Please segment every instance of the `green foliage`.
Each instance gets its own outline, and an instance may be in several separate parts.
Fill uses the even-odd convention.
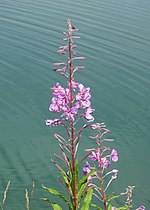
[[[88,177],[89,177],[95,174],[96,172],[96,170],[92,170],[92,171],[87,174],[88,175],[83,176],[81,180],[78,182],[77,189],[80,189],[82,185],[82,184],[87,183],[87,181]]]
[[[107,210],[112,210],[112,205],[110,204],[109,203],[108,208]]]
[[[108,202],[118,198],[122,195],[113,195],[115,196],[108,197],[107,200]]]
[[[84,199],[83,205],[81,209],[82,210],[89,210],[90,209],[90,205],[92,198],[93,191],[93,187],[90,187],[90,189],[89,187],[85,198]]]
[[[84,202],[83,203],[82,210],[85,206],[87,210],[88,209],[91,201],[92,196],[93,188],[89,188],[88,190],[87,183],[88,177],[92,176],[96,171],[97,170],[94,170],[89,173],[81,178],[81,180],[78,179],[78,160],[76,160],[75,167],[75,174],[77,189],[77,195],[76,200],[77,198],[77,208],[81,207],[80,206],[81,201],[84,196],[85,196]],[[61,179],[61,182],[66,188],[69,194],[70,198],[70,200],[68,200],[65,196],[60,193],[55,189],[54,188],[50,188],[43,186],[43,188],[49,192],[51,194],[56,195],[60,198],[66,203],[70,210],[73,210],[73,197],[72,180],[72,173],[69,177],[66,173],[61,173],[61,174],[63,178],[63,182]],[[41,200],[49,202],[52,206],[52,207],[56,209],[61,208],[56,205],[56,203],[52,202],[47,198],[44,198]]]
[[[57,203],[53,202],[52,202],[47,198],[42,198],[43,201],[49,202],[54,210],[62,210],[62,209]]]
[[[90,205],[94,207],[98,210],[102,210],[103,209],[99,207],[95,204],[92,204]]]
[[[51,203],[52,206],[54,210],[62,210],[62,209],[59,205],[55,203]]]
[[[127,206],[124,206],[116,208],[116,210],[128,210],[130,208]],[[109,202],[108,209],[106,210],[112,210],[112,206]],[[119,197],[120,197],[120,196],[119,195]]]
[[[70,195],[73,195],[71,184],[72,182],[72,175],[71,178],[65,174],[63,173],[61,173],[62,177],[63,177],[64,181],[63,185],[65,185]]]
[[[130,208],[127,206],[123,206],[121,207],[115,209],[117,210],[128,210]]]
[[[79,204],[82,198],[87,185],[87,183],[83,183],[80,189],[78,190],[77,195],[77,200]]]
[[[57,195],[59,197],[67,204],[70,210],[72,210],[72,205],[71,207],[70,203],[65,196],[61,194],[56,190],[52,188],[48,188],[44,186],[42,187],[49,192],[51,194]],[[52,205],[53,203],[48,200],[49,199],[45,200],[44,198],[44,201],[49,201]]]

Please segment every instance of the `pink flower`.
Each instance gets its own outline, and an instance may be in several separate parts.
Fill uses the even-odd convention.
[[[102,166],[100,167],[105,168],[109,168],[110,164],[110,161],[107,160],[106,157],[102,157],[104,158],[101,158],[101,162]]]
[[[50,89],[53,90],[53,96],[59,96],[60,94],[62,94],[60,95],[65,94],[65,89],[61,87],[61,85],[57,82],[55,86],[52,88]]]
[[[57,84],[52,88],[51,89],[53,90],[53,94],[54,98],[53,96],[51,103],[52,102],[50,105],[49,110],[53,112],[59,112],[63,110],[63,106],[64,108],[69,102],[69,89],[67,88],[65,89],[61,87],[59,83],[55,83]]]
[[[57,103],[57,99],[58,98],[54,97],[52,98],[52,102],[49,107],[49,110],[53,112],[60,112],[61,111],[60,107]]]
[[[97,155],[95,152],[92,152],[91,155],[87,156],[93,161],[97,161],[98,160]]]
[[[88,107],[85,112],[84,116],[87,121],[89,122],[93,122],[94,121],[94,117],[92,116],[93,112],[94,111],[90,108],[92,107]]]
[[[91,171],[90,167],[90,163],[89,165],[88,161],[86,161],[86,165],[84,166],[83,171],[84,175],[86,175]]]
[[[117,162],[118,160],[118,154],[116,150],[114,148],[111,153],[110,158],[113,162]]]
[[[91,173],[91,168],[89,163],[87,162],[89,161],[86,161],[86,165],[84,166],[83,171],[84,175],[87,175],[90,171]],[[91,182],[93,178],[92,176],[89,176],[87,180],[88,180],[88,186],[92,185],[91,184]]]
[[[87,156],[93,161],[99,161],[100,157],[100,154],[98,150],[95,150],[97,151],[91,153],[91,155]]]
[[[143,206],[138,207],[136,210],[145,210],[145,206],[141,205]]]
[[[76,105],[78,108],[79,109],[84,109],[90,107],[91,104],[90,99],[91,97],[90,92],[90,88],[86,88],[81,84],[78,85],[79,93],[76,94],[76,101],[77,101]]]
[[[72,107],[70,110],[68,106],[65,107],[63,107],[63,111],[65,112],[61,115],[61,117],[65,117],[66,120],[70,120],[72,122],[75,120],[74,115],[75,117],[75,113],[76,115],[78,111],[76,107]]]

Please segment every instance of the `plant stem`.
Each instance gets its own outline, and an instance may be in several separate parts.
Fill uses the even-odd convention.
[[[75,144],[74,146],[75,142],[75,135],[74,122],[69,123],[71,124],[71,143],[72,149],[71,153],[72,159],[72,179],[73,177],[72,183],[73,193],[74,209],[75,210],[77,209],[77,205],[76,192],[76,184],[75,167]],[[71,43],[72,45],[71,40],[72,33],[70,28],[69,26],[68,33],[68,52],[69,56],[68,54],[69,66],[69,74],[70,90],[70,110],[72,109],[73,103],[73,89],[72,85],[73,79],[72,62],[71,60],[72,58],[71,45]]]
[[[99,158],[100,170],[100,185],[102,198],[104,210],[106,210],[106,200],[104,188],[103,176],[103,172],[102,159],[101,144],[100,138],[101,136],[101,131],[100,133],[101,128],[98,128],[98,150],[99,156],[100,160]]]

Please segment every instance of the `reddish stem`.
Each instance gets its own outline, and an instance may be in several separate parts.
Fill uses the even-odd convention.
[[[77,210],[77,206],[76,189],[76,185],[75,168],[75,144],[74,146],[75,142],[75,137],[74,124],[73,122],[69,123],[71,124],[71,143],[72,149],[71,153],[72,159],[72,176],[73,180],[72,181],[73,193],[74,209],[75,210]],[[71,44],[71,39],[72,33],[70,28],[69,26],[68,33],[68,60],[70,61],[69,64],[69,73],[70,79],[69,77],[70,87],[70,111],[73,105],[73,88],[72,86],[73,78],[72,63],[71,58],[72,60]]]
[[[101,131],[100,133],[101,128],[99,128],[98,131],[98,148],[99,156],[100,160],[99,158],[100,170],[100,180],[101,192],[103,204],[104,210],[106,210],[106,199],[104,186],[103,177],[103,172],[102,163],[102,159],[101,144],[100,138],[101,134]]]

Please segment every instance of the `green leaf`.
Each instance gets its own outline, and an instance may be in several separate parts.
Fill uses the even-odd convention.
[[[87,174],[88,175],[83,176],[83,177],[79,182],[77,188],[77,190],[80,189],[80,188],[82,185],[83,184],[86,182],[87,182],[88,177],[93,175],[96,171],[97,170],[92,170],[92,171]]]
[[[78,192],[77,193],[77,199],[78,209],[80,205],[80,202],[85,193],[84,192],[85,188],[87,187],[87,183],[86,183],[82,184],[82,185]]]
[[[90,205],[94,207],[98,210],[102,210],[103,209],[99,207],[95,204],[92,204]]]
[[[107,200],[108,202],[115,199],[119,198],[121,195],[114,195],[114,196],[107,198]]]
[[[83,192],[87,185],[87,183],[86,183],[82,184],[82,185],[77,194],[77,198],[78,206],[83,195]]]
[[[88,191],[85,198],[84,199],[83,205],[81,209],[82,210],[89,210],[90,205],[92,198],[93,189],[91,186],[88,190]]]
[[[117,210],[128,210],[130,208],[127,206],[123,206],[121,207],[115,209]]]
[[[67,187],[71,186],[71,182],[70,178],[66,175],[65,176],[62,172],[61,174]]]
[[[61,173],[66,184],[68,187],[70,185],[69,178],[70,177],[68,177],[62,173]]]
[[[64,175],[65,174],[61,173],[65,183],[69,190],[69,194],[73,195],[72,194],[72,190],[71,181],[69,177]]]
[[[70,210],[72,210],[72,208],[69,202],[64,195],[60,194],[58,191],[53,188],[48,188],[44,186],[41,186],[50,193],[56,195],[62,199],[64,201],[65,201],[68,206]],[[51,203],[52,203],[52,202],[51,201]]]
[[[76,159],[75,166],[75,175],[76,183],[78,183],[78,167],[79,163],[78,165],[78,159]]]
[[[62,210],[62,208],[56,203],[51,203],[53,209],[56,210]]]
[[[108,210],[112,210],[112,205],[110,203],[108,206]]]

